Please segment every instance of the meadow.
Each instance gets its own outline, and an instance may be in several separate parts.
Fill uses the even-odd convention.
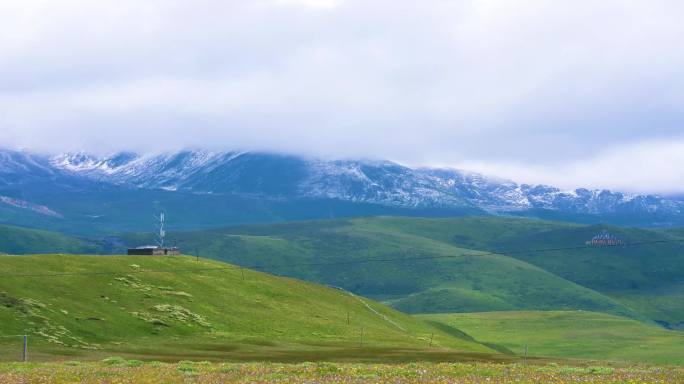
[[[381,301],[404,312],[417,313],[477,312],[523,310],[581,310],[614,314],[652,323],[658,321],[669,326],[684,322],[684,291],[681,280],[684,271],[682,241],[677,232],[595,225],[586,225],[530,219],[501,217],[434,218],[375,217],[343,220],[330,220],[239,226],[203,231],[177,232],[169,235],[182,247],[191,253],[269,272],[342,287],[355,293]],[[585,249],[585,241],[606,229],[627,243],[647,243],[637,246]],[[151,241],[148,234],[126,234],[119,237],[125,244],[141,244]],[[537,252],[547,248],[555,251]]]
[[[530,355],[540,357],[586,359],[595,359],[607,361],[629,361],[635,363],[669,364],[684,365],[684,333],[680,331],[668,330],[661,327],[607,314],[581,311],[555,311],[524,312],[500,312],[421,315],[420,318],[459,329],[481,342],[494,342],[519,356],[524,354],[526,345]]]
[[[31,360],[53,360],[62,358],[101,359],[114,353],[134,358],[176,361],[187,359],[247,361],[264,360],[301,362],[313,359],[339,361],[406,361],[415,357],[428,360],[495,359],[510,359],[489,347],[395,310],[377,302],[338,289],[258,272],[219,262],[183,256],[173,257],[56,255],[0,256],[0,361],[15,361],[21,357],[21,337],[4,337],[28,334]]]
[[[679,368],[636,366],[628,367],[592,365],[576,365],[568,366],[555,364],[535,365],[485,363],[437,363],[379,364],[346,364],[324,363],[281,364],[259,363],[233,364],[187,361],[171,364],[133,360],[112,357],[96,363],[84,363],[76,361],[42,364],[0,364],[0,381],[4,384],[45,383],[115,383],[119,384],[188,383],[366,383],[509,383],[595,383],[599,384],[618,383],[672,383],[684,381],[684,369]]]
[[[537,254],[524,249],[561,247],[579,243],[604,227],[509,218],[424,219],[385,217],[243,226],[208,231],[176,232],[172,236],[184,250],[210,258],[82,255],[65,254],[0,256],[0,382],[151,382],[238,382],[245,374],[254,379],[248,382],[560,382],[680,382],[684,363],[684,333],[673,329],[684,319],[684,290],[676,277],[681,273],[680,250],[669,240],[680,239],[680,232],[609,228],[628,241],[663,241],[646,247],[611,249],[583,249]],[[53,246],[66,252],[103,252],[125,244],[138,245],[149,242],[148,234],[128,234],[100,242],[47,232],[0,226],[0,246],[16,252]],[[29,364],[11,363],[20,360],[22,334],[29,334]]]
[[[266,272],[339,287],[376,300],[408,313],[434,313],[533,310],[581,310],[614,314],[674,328],[684,325],[684,285],[680,279],[684,271],[679,260],[683,256],[681,232],[578,224],[519,218],[488,217],[440,218],[375,217],[343,220],[325,220],[237,226],[220,229],[169,233],[169,241],[191,254],[244,266]],[[67,253],[122,253],[126,247],[151,243],[150,233],[111,234],[101,239],[86,239],[50,232],[0,226],[0,252],[22,254],[54,250]],[[592,249],[583,247],[586,240],[604,230],[609,230],[625,242],[641,244],[637,246]],[[555,251],[535,252],[545,249],[559,249]]]

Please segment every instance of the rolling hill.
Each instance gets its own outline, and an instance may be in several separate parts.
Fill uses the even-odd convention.
[[[103,251],[103,247],[96,242],[90,240],[77,238],[61,234],[62,233],[12,226],[0,225],[0,253],[9,254],[26,254],[49,253],[98,253]]]
[[[536,266],[563,278],[613,298],[667,327],[682,327],[684,316],[684,243],[675,230],[661,231],[598,225],[581,225],[557,222],[500,218],[466,218],[453,220],[431,219],[416,219],[408,220],[384,218],[374,224],[391,230],[423,236],[455,245],[501,253]],[[587,239],[604,230],[608,231],[632,246],[591,249],[581,247]],[[525,250],[563,248],[581,246],[577,249],[566,249],[554,252],[529,252]]]
[[[383,301],[400,310],[412,313],[430,313],[520,310],[582,310],[609,313],[658,323],[667,328],[678,329],[684,327],[684,290],[681,242],[676,230],[649,230],[575,224],[527,219],[492,217],[447,219],[426,218],[377,217],[362,219],[317,221],[231,227],[215,230],[170,233],[170,242],[178,244],[188,253],[255,268],[263,271],[341,287],[359,294]],[[69,237],[55,233],[0,226],[0,252],[21,254],[40,252],[121,253],[126,247],[151,243],[150,235],[135,233],[95,240]],[[584,241],[605,228],[628,243],[647,242],[637,246],[591,249],[583,248]],[[527,252],[531,249],[551,249],[574,248],[548,252]]]
[[[659,322],[666,327],[677,327],[684,319],[682,244],[677,236],[659,231],[554,222],[529,219],[490,217],[446,219],[379,217],[232,227],[218,230],[173,233],[172,237],[188,252],[255,268],[270,272],[338,286],[385,302],[400,310],[415,313],[466,312],[513,310],[568,310],[577,309],[602,312]],[[647,242],[638,246],[592,249],[584,248],[584,242],[605,229],[610,230],[626,242]],[[133,245],[149,242],[145,235],[123,235],[123,242]],[[533,252],[527,250],[570,248],[556,251]]]
[[[21,339],[5,336],[29,334],[31,359],[51,359],[70,356],[92,359],[115,354],[162,360],[209,359],[304,361],[317,360],[401,360],[410,356],[428,359],[490,358],[499,359],[492,349],[465,338],[459,338],[419,319],[403,314],[373,301],[336,289],[248,270],[214,261],[184,257],[160,257],[41,255],[37,256],[0,256],[0,360],[15,360],[20,355]],[[433,349],[427,349],[432,337]]]
[[[553,357],[612,360],[662,364],[684,364],[684,333],[667,330],[628,319],[599,313],[574,311],[572,312],[500,312],[457,314],[421,315],[420,318],[450,327],[455,327],[464,331],[476,339],[484,342],[494,340],[517,354],[523,353],[527,344],[529,355]]]

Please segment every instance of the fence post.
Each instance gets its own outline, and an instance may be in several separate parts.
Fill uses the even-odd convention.
[[[28,337],[27,335],[23,335],[23,349],[22,360],[23,362],[27,362],[28,360],[28,353],[27,355],[28,347],[28,342],[27,344]]]

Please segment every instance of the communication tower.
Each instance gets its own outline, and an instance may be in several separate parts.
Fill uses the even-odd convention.
[[[161,212],[159,216],[155,216],[157,223],[156,239],[157,245],[160,248],[164,248],[166,232],[165,229],[165,216],[164,212]]]

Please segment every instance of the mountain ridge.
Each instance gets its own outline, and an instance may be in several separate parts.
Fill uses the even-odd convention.
[[[354,201],[377,202],[391,205],[414,206],[444,205],[449,206],[476,206],[492,213],[538,208],[551,209],[575,208],[580,213],[598,213],[616,211],[622,204],[632,209],[654,212],[664,206],[681,214],[681,204],[654,194],[641,195],[629,194],[602,189],[586,189],[564,190],[546,185],[519,184],[514,181],[451,168],[408,167],[388,160],[330,160],[257,152],[231,152],[181,151],[174,153],[154,156],[138,155],[132,157],[130,162],[119,163],[113,174],[119,176],[115,182],[143,187],[158,187],[172,189],[184,189],[207,193],[219,192],[199,183],[188,182],[190,178],[209,174],[247,156],[272,156],[285,162],[296,162],[295,166],[306,167],[308,174],[301,182],[298,192],[304,197],[323,197]],[[165,179],[161,181],[149,172],[134,172],[141,159],[151,171],[164,170]],[[111,164],[129,153],[100,158],[99,164]],[[69,170],[68,166],[57,167]],[[155,179],[156,184],[148,182]]]
[[[355,204],[362,203],[404,209],[456,209],[480,211],[484,214],[534,216],[567,215],[573,220],[615,221],[623,220],[631,224],[648,225],[674,225],[684,222],[684,200],[653,195],[636,195],[606,190],[580,188],[568,191],[550,186],[525,184],[472,172],[446,168],[409,167],[387,160],[363,160],[359,159],[331,160],[268,152],[185,150],[158,154],[138,154],[131,152],[121,152],[106,156],[95,156],[82,152],[54,155],[44,155],[0,149],[0,193],[4,187],[40,182],[48,186],[58,182],[76,188],[104,188],[115,187],[133,190],[160,190],[198,195],[229,195],[275,201],[333,200]],[[7,197],[22,198],[5,193]]]

